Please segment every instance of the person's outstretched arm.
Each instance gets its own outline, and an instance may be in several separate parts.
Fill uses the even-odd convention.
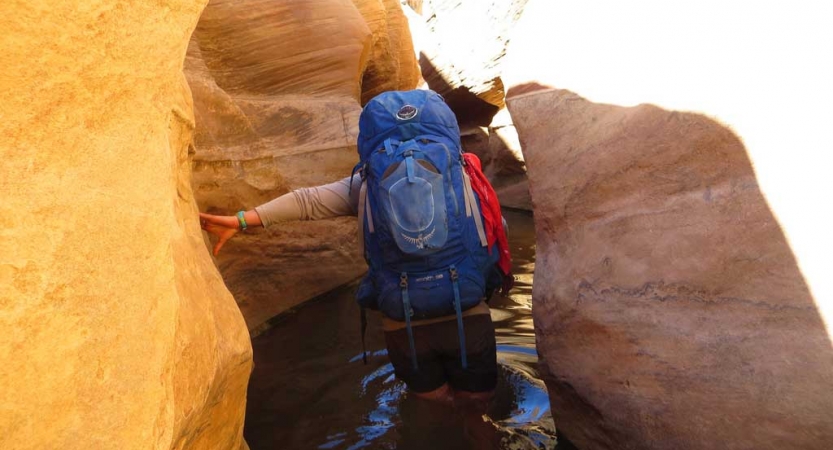
[[[293,220],[315,220],[340,216],[357,214],[359,193],[362,181],[357,175],[352,181],[354,187],[350,188],[351,176],[327,185],[295,190],[248,211],[242,212],[246,227],[268,227],[277,223]],[[218,238],[212,252],[216,256],[224,244],[242,228],[242,221],[236,216],[223,216],[200,213],[201,228]]]

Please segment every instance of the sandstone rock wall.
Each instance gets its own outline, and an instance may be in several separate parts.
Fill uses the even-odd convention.
[[[358,158],[355,146],[362,100],[384,90],[414,88],[419,75],[406,23],[399,3],[386,0],[321,0],[311,1],[267,0],[210,1],[190,41],[185,72],[194,94],[196,125],[194,178],[197,201],[203,211],[230,215],[241,209],[249,209],[296,188],[319,185],[349,176]],[[366,269],[356,243],[356,226],[353,217],[315,222],[296,222],[239,235],[223,248],[217,262],[251,329],[290,307],[359,276]]]
[[[0,59],[6,75],[0,76],[0,190],[3,200],[0,204],[0,329],[0,449],[244,449],[242,435],[246,388],[251,366],[251,348],[243,318],[204,248],[191,187],[189,161],[194,124],[190,93],[181,71],[187,43],[205,2],[201,1],[168,1],[164,6],[147,2],[101,0],[56,2],[34,1],[4,3],[0,17]]]
[[[389,90],[411,89],[417,86],[421,79],[420,70],[414,52],[412,38],[407,19],[403,13],[399,0],[353,0],[372,32],[372,48],[368,66],[363,75],[361,85],[362,89],[361,104],[365,104],[376,95]]]
[[[832,289],[825,271],[832,248],[830,233],[818,224],[831,222],[824,192],[833,192],[830,179],[819,169],[833,143],[817,118],[833,101],[829,80],[833,69],[816,58],[832,33],[819,17],[828,17],[830,8],[818,5],[797,11],[787,2],[769,3],[754,12],[711,2],[672,6],[648,1],[628,4],[530,1],[514,36],[503,78],[510,92],[508,101],[528,166],[538,240],[533,307],[537,340],[558,429],[583,449],[784,449],[825,449],[833,439],[833,354],[830,337]],[[529,47],[549,36],[548,58]]]

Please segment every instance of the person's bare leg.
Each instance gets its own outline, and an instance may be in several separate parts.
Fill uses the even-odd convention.
[[[470,404],[478,406],[482,406],[484,410],[485,410],[491,400],[494,396],[494,391],[478,392],[474,392],[459,390],[453,391],[455,404],[468,405]]]
[[[400,405],[401,426],[399,433],[401,437],[395,448],[403,450],[425,450],[438,447],[437,439],[441,439],[442,448],[466,449],[467,442],[464,432],[465,426],[462,418],[455,410],[453,406],[453,394],[449,385],[445,384],[432,391],[419,393],[409,390],[406,398]]]
[[[463,417],[464,434],[469,444],[470,448],[479,450],[496,449],[500,448],[500,436],[496,426],[486,415],[489,408],[490,402],[494,395],[494,391],[482,392],[474,392],[454,390],[454,407]]]
[[[449,405],[449,406],[453,405],[454,399],[454,393],[447,383],[432,391],[423,393],[411,392],[416,397],[422,399],[440,403]]]

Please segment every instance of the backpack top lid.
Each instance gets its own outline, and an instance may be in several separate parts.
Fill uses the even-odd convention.
[[[385,140],[389,138],[401,141],[406,141],[420,135],[434,135],[449,139],[456,147],[460,149],[460,132],[456,117],[440,95],[430,90],[413,90],[409,91],[390,91],[379,94],[368,102],[363,109],[359,119],[358,149],[360,158],[364,161],[376,150],[382,147]]]

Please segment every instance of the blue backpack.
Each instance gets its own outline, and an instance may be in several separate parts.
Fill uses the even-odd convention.
[[[362,327],[366,326],[364,308],[377,309],[391,319],[405,322],[411,348],[412,364],[417,367],[410,321],[455,314],[457,318],[463,367],[466,368],[465,337],[461,312],[479,304],[487,291],[487,281],[498,257],[498,250],[488,250],[479,201],[463,165],[459,128],[454,114],[438,94],[425,90],[385,92],[372,99],[364,108],[359,119],[358,149],[360,161],[353,173],[362,177],[359,205],[360,242],[370,269],[357,291],[357,299],[362,308]]]

